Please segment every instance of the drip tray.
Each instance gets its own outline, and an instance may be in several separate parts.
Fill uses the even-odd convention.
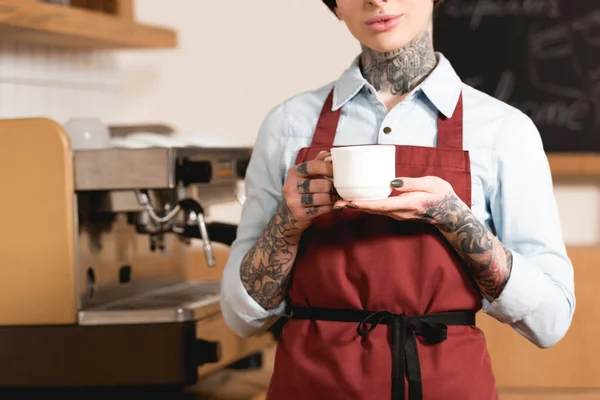
[[[140,293],[104,304],[81,310],[78,315],[79,325],[109,325],[132,324],[167,323],[191,321],[195,319],[195,310],[218,303],[219,299],[220,282],[216,281],[212,282],[185,282]]]

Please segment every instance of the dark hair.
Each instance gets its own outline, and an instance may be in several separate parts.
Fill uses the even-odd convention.
[[[334,8],[337,6],[336,1],[337,0],[322,0],[325,5],[335,14]],[[438,7],[440,4],[444,2],[444,0],[434,0],[434,8]]]

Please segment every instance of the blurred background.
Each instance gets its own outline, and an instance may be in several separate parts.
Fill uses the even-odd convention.
[[[223,324],[215,297],[232,230],[240,219],[243,167],[262,120],[272,107],[291,96],[335,80],[361,50],[356,42],[320,1],[267,0],[215,2],[191,0],[66,0],[62,1],[0,0],[0,137],[6,140],[0,151],[0,178],[7,183],[0,204],[6,214],[0,249],[0,348],[0,365],[14,365],[0,370],[0,387],[134,386],[159,385],[173,391],[185,385],[188,397],[223,399],[259,399],[268,385],[275,339],[270,333],[248,340],[237,339]],[[600,399],[600,345],[596,338],[600,314],[595,304],[600,272],[600,192],[597,178],[600,173],[599,103],[597,83],[600,79],[600,6],[581,0],[576,11],[555,0],[520,1],[448,0],[436,23],[437,42],[465,81],[522,109],[534,119],[544,139],[552,169],[565,239],[575,267],[577,311],[568,337],[552,349],[539,350],[506,327],[484,316],[479,319],[488,339],[502,400]],[[166,213],[180,205],[185,215],[180,222],[169,225],[150,217],[143,195]],[[219,148],[213,152],[144,154],[125,151],[176,147],[180,145]],[[146,311],[162,308],[180,309],[185,303],[190,317],[159,317]],[[179,326],[156,336],[131,330],[155,324]],[[149,307],[147,299],[167,287],[171,297]],[[144,364],[158,370],[172,364],[173,373],[134,372]],[[196,170],[218,178],[197,182],[187,176]],[[142,355],[168,342],[173,353]],[[102,146],[123,151],[96,156],[87,153]],[[173,358],[192,345],[195,360]],[[185,208],[183,198],[194,198],[202,207]],[[183,187],[174,192],[170,173]],[[52,330],[60,326],[77,326],[75,331]],[[68,346],[84,336],[76,351]],[[202,232],[205,221],[213,244]],[[484,51],[495,56],[473,58]],[[64,354],[78,352],[74,359]]]

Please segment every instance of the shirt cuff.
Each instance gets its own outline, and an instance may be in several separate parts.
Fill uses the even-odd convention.
[[[222,280],[221,295],[221,301],[225,301],[230,305],[232,310],[243,322],[256,327],[261,327],[265,324],[267,319],[279,315],[284,315],[286,306],[284,300],[274,309],[266,310],[249,295],[242,283],[238,271],[232,280],[224,276]],[[233,270],[225,271],[224,274]],[[229,287],[224,287],[225,283]]]
[[[511,275],[503,291],[498,298],[491,303],[484,299],[483,304],[483,311],[501,322],[509,324],[522,320],[538,308],[543,291],[540,285],[546,279],[543,272],[521,255],[513,251],[513,262]]]

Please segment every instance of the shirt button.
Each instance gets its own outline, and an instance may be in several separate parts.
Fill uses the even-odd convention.
[[[390,127],[384,127],[383,132],[386,134],[390,134],[392,130]]]

